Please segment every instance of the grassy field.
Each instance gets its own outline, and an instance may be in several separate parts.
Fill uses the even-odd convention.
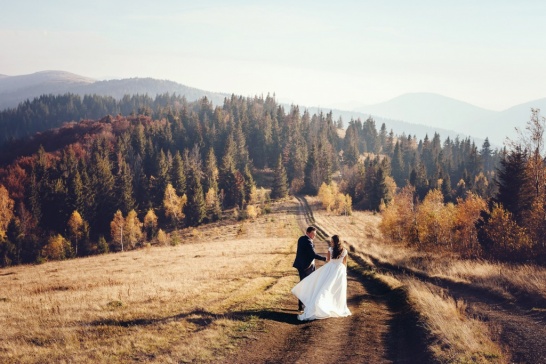
[[[159,363],[204,362],[221,357],[236,348],[238,342],[260,329],[260,323],[254,312],[273,306],[279,298],[285,296],[298,279],[291,264],[299,231],[293,214],[287,213],[281,210],[249,222],[224,221],[201,228],[182,231],[181,244],[176,246],[152,247],[140,250],[58,262],[50,262],[35,266],[20,266],[0,270],[0,358],[2,363],[25,363],[64,362],[95,363],[146,361]]]
[[[291,265],[296,249],[296,239],[301,233],[297,217],[298,201],[292,199],[280,204],[274,204],[272,213],[250,221],[224,220],[220,222],[180,232],[177,246],[154,246],[139,250],[32,266],[13,267],[0,270],[0,363],[78,362],[83,363],[154,362],[158,363],[211,362],[245,348],[239,346],[264,332],[263,313],[270,311],[289,295],[290,288],[299,280]],[[501,352],[484,322],[467,314],[467,304],[462,300],[451,297],[442,289],[415,279],[419,275],[484,289],[512,300],[523,294],[540,302],[546,295],[546,269],[530,266],[513,266],[457,259],[452,256],[423,254],[403,246],[384,245],[377,227],[381,215],[355,211],[352,216],[334,216],[321,209],[316,198],[308,198],[316,222],[328,235],[339,234],[351,251],[350,268],[371,276],[394,291],[401,290],[429,334],[429,348],[439,362],[504,362]],[[415,273],[395,276],[374,271],[374,260],[407,269]]]

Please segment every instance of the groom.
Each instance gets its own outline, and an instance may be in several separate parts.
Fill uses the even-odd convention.
[[[316,235],[316,228],[310,225],[306,230],[306,234],[302,236],[298,239],[297,250],[295,260],[292,266],[298,270],[300,281],[315,271],[315,258],[326,262],[326,257],[320,255],[315,252],[313,240]],[[303,312],[303,303],[298,300],[298,310]]]

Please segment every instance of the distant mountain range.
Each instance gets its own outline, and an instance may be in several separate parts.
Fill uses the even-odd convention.
[[[194,101],[206,96],[215,104],[223,104],[224,98],[231,95],[205,91],[182,85],[172,81],[147,78],[135,78],[101,81],[63,71],[43,71],[32,74],[16,76],[10,76],[0,75],[0,110],[15,107],[21,102],[46,94],[58,94],[71,93],[81,95],[90,95],[95,94],[103,96],[111,96],[120,100],[125,94],[147,94],[152,97],[166,93],[184,95],[188,101]]]
[[[436,94],[426,93],[410,93],[379,104],[363,106],[355,110],[320,109],[308,106],[300,106],[300,110],[308,109],[311,113],[332,111],[335,119],[341,116],[346,126],[351,119],[359,118],[364,121],[370,116],[375,119],[378,130],[384,122],[388,131],[392,130],[397,134],[416,135],[420,140],[427,134],[431,137],[437,131],[443,140],[448,137],[472,137],[478,145],[487,137],[495,146],[501,146],[506,137],[517,139],[515,127],[523,129],[531,114],[531,107],[546,110],[546,98],[524,103],[499,112],[485,109],[460,101]],[[229,94],[210,92],[186,86],[172,81],[147,78],[136,78],[102,81],[62,71],[43,71],[32,74],[16,76],[0,75],[0,110],[15,107],[21,102],[46,94],[57,94],[72,93],[82,95],[89,94],[106,95],[119,99],[128,94],[147,94],[152,97],[165,93],[184,95],[188,101],[194,101],[205,96],[216,105],[221,105]]]
[[[504,111],[494,111],[485,109],[457,100],[436,94],[426,93],[410,93],[395,98],[383,103],[358,108],[359,112],[424,125],[435,127],[440,126],[446,129],[451,130],[478,138],[484,139],[488,137],[493,144],[502,145],[506,137],[513,139],[517,139],[516,127],[523,130],[531,115],[531,108],[546,110],[546,98],[541,99],[514,106]]]

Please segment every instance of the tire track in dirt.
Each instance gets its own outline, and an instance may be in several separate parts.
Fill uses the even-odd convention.
[[[394,294],[363,274],[357,269],[348,269],[348,306],[352,313],[349,317],[303,322],[297,321],[297,299],[289,293],[284,298],[277,306],[254,314],[262,319],[263,324],[256,336],[246,342],[238,352],[222,361],[228,363],[337,363],[345,362],[358,363],[422,363],[431,362],[421,339],[423,335],[416,325],[416,319]],[[326,255],[327,245],[324,241],[328,235],[315,221],[311,210],[304,199],[298,198],[299,206],[297,220],[302,232],[309,225],[316,226],[320,241],[316,247],[318,253]]]

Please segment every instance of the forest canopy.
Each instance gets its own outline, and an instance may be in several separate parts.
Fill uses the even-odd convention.
[[[347,214],[352,208],[379,211],[396,205],[400,199],[397,194],[401,189],[411,188],[411,201],[416,203],[432,201],[428,195],[436,190],[434,201],[443,204],[461,204],[470,194],[485,201],[482,211],[486,215],[493,212],[492,203],[507,204],[505,189],[522,182],[506,180],[518,173],[506,168],[527,168],[528,155],[519,156],[507,151],[493,150],[487,139],[479,148],[470,138],[441,140],[438,133],[420,140],[410,135],[396,135],[383,124],[378,129],[373,119],[349,121],[346,130],[339,130],[343,120],[333,120],[332,112],[312,114],[293,105],[287,110],[271,96],[247,98],[233,95],[216,107],[205,98],[189,104],[183,97],[165,94],[153,99],[147,96],[126,96],[120,100],[97,96],[67,96],[43,96],[0,113],[0,129],[3,133],[0,167],[0,201],[4,212],[0,216],[0,263],[4,265],[25,263],[136,248],[147,242],[165,241],[165,234],[182,227],[195,226],[222,218],[226,211],[235,211],[240,218],[252,217],[267,210],[269,198],[283,198],[290,194],[343,196],[342,208],[332,208]],[[519,227],[536,199],[523,200],[517,204],[522,213],[512,215]],[[523,166],[509,158],[523,159]]]

